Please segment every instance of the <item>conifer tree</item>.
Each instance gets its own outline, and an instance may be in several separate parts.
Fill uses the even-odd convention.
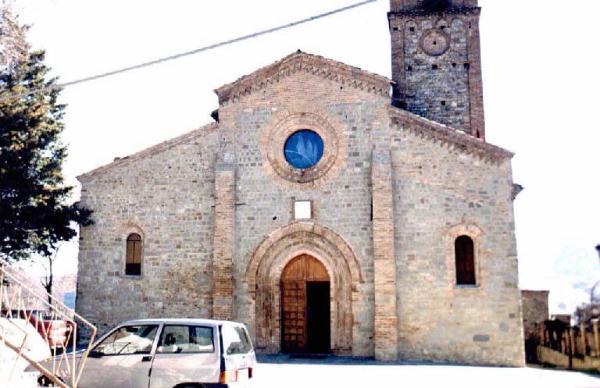
[[[29,52],[29,47],[24,41],[25,27],[18,25],[7,10],[0,14],[0,44],[4,54],[0,66],[0,262],[22,260],[33,254],[50,255],[58,242],[69,240],[77,234],[74,224],[89,225],[91,212],[69,203],[72,187],[65,186],[61,169],[67,150],[59,138],[64,126],[63,119],[65,106],[57,102],[60,89],[56,87],[56,79],[48,77],[49,69],[44,63],[44,51]],[[11,30],[5,28],[8,20],[11,24],[13,36],[7,36]],[[6,42],[17,48],[11,52],[6,50]],[[45,91],[23,95],[42,87]],[[20,48],[27,47],[25,54]]]
[[[20,25],[16,16],[12,11],[12,0],[0,0],[0,67],[8,66],[10,69],[17,63],[25,60],[29,51],[30,47],[26,40],[27,26]]]

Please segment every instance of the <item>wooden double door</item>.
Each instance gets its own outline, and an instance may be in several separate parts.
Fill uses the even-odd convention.
[[[284,269],[281,279],[281,297],[282,351],[288,353],[328,353],[330,349],[330,282],[328,273],[324,266],[316,259],[309,255],[302,255],[293,259]]]

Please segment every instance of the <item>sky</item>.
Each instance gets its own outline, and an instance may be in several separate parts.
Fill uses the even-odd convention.
[[[593,246],[600,243],[600,129],[598,124],[600,79],[598,70],[597,20],[600,4],[597,0],[480,0],[483,74],[487,141],[515,152],[513,168],[515,182],[526,187],[515,202],[515,210],[521,289],[549,289],[551,313],[572,312],[577,305],[589,299],[589,290],[600,277],[600,260]],[[390,42],[386,15],[390,2],[381,0],[360,8],[288,30],[145,69],[64,89],[61,101],[67,104],[63,141],[70,147],[64,170],[68,183],[76,184],[75,176],[211,122],[210,113],[218,106],[214,89],[300,49],[390,77]],[[217,1],[187,0],[14,0],[22,21],[31,25],[29,37],[34,47],[47,50],[47,62],[61,83],[215,43],[351,4],[357,0],[221,0]],[[73,243],[61,247],[59,272],[76,271],[77,244]]]

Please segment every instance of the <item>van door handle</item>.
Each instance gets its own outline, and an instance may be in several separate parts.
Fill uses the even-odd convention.
[[[144,362],[148,362],[152,361],[152,356],[148,356],[150,355],[147,356],[143,356],[141,361]]]

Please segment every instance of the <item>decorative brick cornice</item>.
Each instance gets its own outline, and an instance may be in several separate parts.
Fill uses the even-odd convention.
[[[390,89],[393,81],[385,77],[339,62],[319,56],[298,51],[274,63],[243,77],[232,83],[222,86],[214,91],[219,96],[219,104],[222,106],[237,100],[241,97],[253,93],[279,81],[284,78],[299,72],[303,72],[324,78],[351,87],[386,97],[390,97]]]
[[[500,163],[507,159],[511,159],[514,155],[513,153],[500,147],[487,143],[483,139],[478,139],[461,131],[427,119],[409,112],[390,106],[389,111],[391,125],[411,132],[421,137],[450,145],[462,153],[474,155],[484,160],[496,163]]]
[[[191,140],[205,136],[206,134],[218,129],[218,123],[212,123],[189,132],[172,139],[163,142],[145,149],[141,151],[125,157],[116,158],[113,162],[90,171],[79,176],[76,178],[81,182],[85,182],[116,167],[124,166],[131,162],[146,158],[147,157],[170,149],[176,146],[187,142]]]
[[[391,12],[388,13],[388,18],[391,18],[393,16],[406,17],[428,17],[432,15],[438,15],[441,17],[447,16],[462,15],[480,15],[481,11],[481,7],[467,7],[464,6],[460,7],[451,7],[442,11],[430,11],[420,8],[416,8]]]

